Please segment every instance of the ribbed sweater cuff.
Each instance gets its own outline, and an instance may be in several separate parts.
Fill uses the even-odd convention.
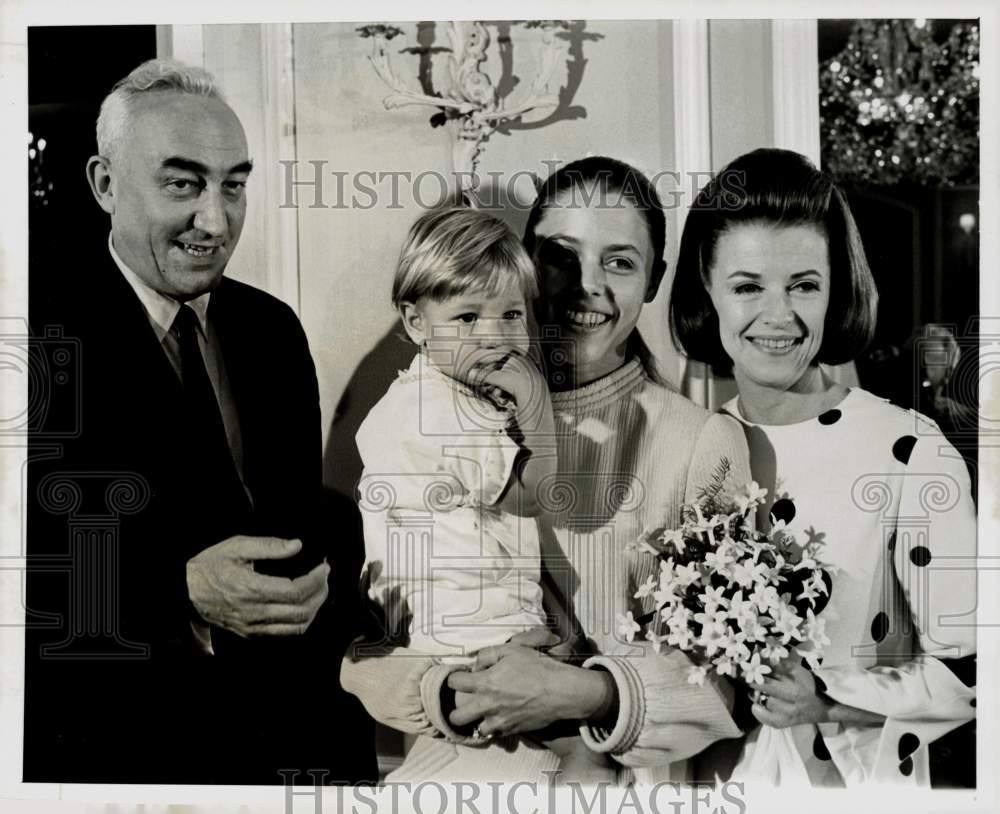
[[[441,691],[449,674],[457,670],[468,669],[466,665],[458,664],[435,664],[425,671],[420,682],[420,692],[423,708],[430,722],[439,734],[451,742],[468,744],[481,745],[482,741],[459,733],[450,725],[441,705]]]
[[[601,753],[621,754],[629,750],[636,744],[645,716],[645,700],[639,675],[634,668],[627,660],[604,656],[593,656],[584,662],[583,667],[593,669],[603,669],[611,675],[617,687],[619,699],[619,708],[618,717],[614,727],[610,732],[603,728],[585,724],[580,727],[580,734],[587,747],[593,751]]]

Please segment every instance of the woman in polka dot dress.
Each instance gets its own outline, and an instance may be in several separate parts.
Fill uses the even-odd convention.
[[[839,189],[804,157],[790,151],[766,149],[740,156],[699,193],[685,224],[671,300],[671,324],[675,337],[691,358],[732,369],[740,394],[723,407],[746,428],[754,477],[769,493],[758,520],[763,528],[779,522],[801,542],[811,538],[824,541],[823,559],[835,566],[830,602],[822,612],[830,642],[819,670],[785,661],[752,697],[751,713],[761,725],[749,732],[731,769],[734,779],[849,787],[870,781],[930,785],[928,745],[975,716],[976,519],[969,478],[963,460],[931,420],[861,390],[836,384],[820,365],[849,362],[864,348],[874,331],[877,295],[852,216]],[[716,761],[716,776],[729,773]]]

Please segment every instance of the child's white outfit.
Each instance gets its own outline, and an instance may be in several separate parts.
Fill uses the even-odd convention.
[[[540,582],[540,550],[536,521],[504,511],[497,504],[511,479],[520,447],[507,431],[512,415],[439,371],[420,353],[365,418],[355,438],[365,468],[358,489],[364,525],[368,595],[386,611],[387,639],[434,656],[469,656],[484,647],[504,643],[517,633],[545,623]]]

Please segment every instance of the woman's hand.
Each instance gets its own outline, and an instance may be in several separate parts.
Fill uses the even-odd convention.
[[[613,681],[608,673],[566,665],[527,646],[509,643],[496,647],[486,648],[479,653],[473,671],[457,671],[448,676],[448,686],[456,692],[456,708],[449,714],[449,722],[456,727],[462,727],[481,720],[478,729],[481,735],[509,735],[541,729],[556,721],[593,719],[614,705],[615,690]]]
[[[559,636],[547,627],[539,625],[527,629],[512,636],[506,644],[511,645],[519,645],[538,650],[548,650],[556,646],[560,645],[561,641]],[[477,655],[477,660],[473,669],[480,669]]]
[[[751,711],[755,718],[762,723],[777,728],[782,728],[809,723],[818,723],[830,720],[829,714],[834,702],[826,699],[819,694],[813,674],[799,664],[788,661],[779,666],[773,678],[765,678],[762,687],[755,689]]]
[[[560,644],[560,639],[554,632],[543,626],[535,626],[514,635],[506,644],[511,645],[519,645],[538,650],[547,650]],[[477,697],[475,693],[459,692],[454,692],[453,703],[455,708],[467,707],[471,703],[475,701]],[[473,669],[479,669],[478,661],[474,664]]]

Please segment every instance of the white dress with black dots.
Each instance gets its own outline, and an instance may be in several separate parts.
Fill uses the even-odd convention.
[[[849,787],[872,781],[929,786],[928,744],[975,716],[976,518],[968,474],[962,458],[931,420],[855,388],[834,408],[809,421],[779,426],[752,424],[741,416],[738,397],[722,407],[745,425],[754,479],[769,491],[757,522],[768,529],[772,512],[800,542],[816,537],[825,543],[821,557],[836,568],[829,605],[822,612],[830,642],[816,675],[820,688],[836,701],[886,716],[885,725],[864,727],[827,723],[778,729],[761,725],[748,736],[734,776],[786,785],[797,783]]]

